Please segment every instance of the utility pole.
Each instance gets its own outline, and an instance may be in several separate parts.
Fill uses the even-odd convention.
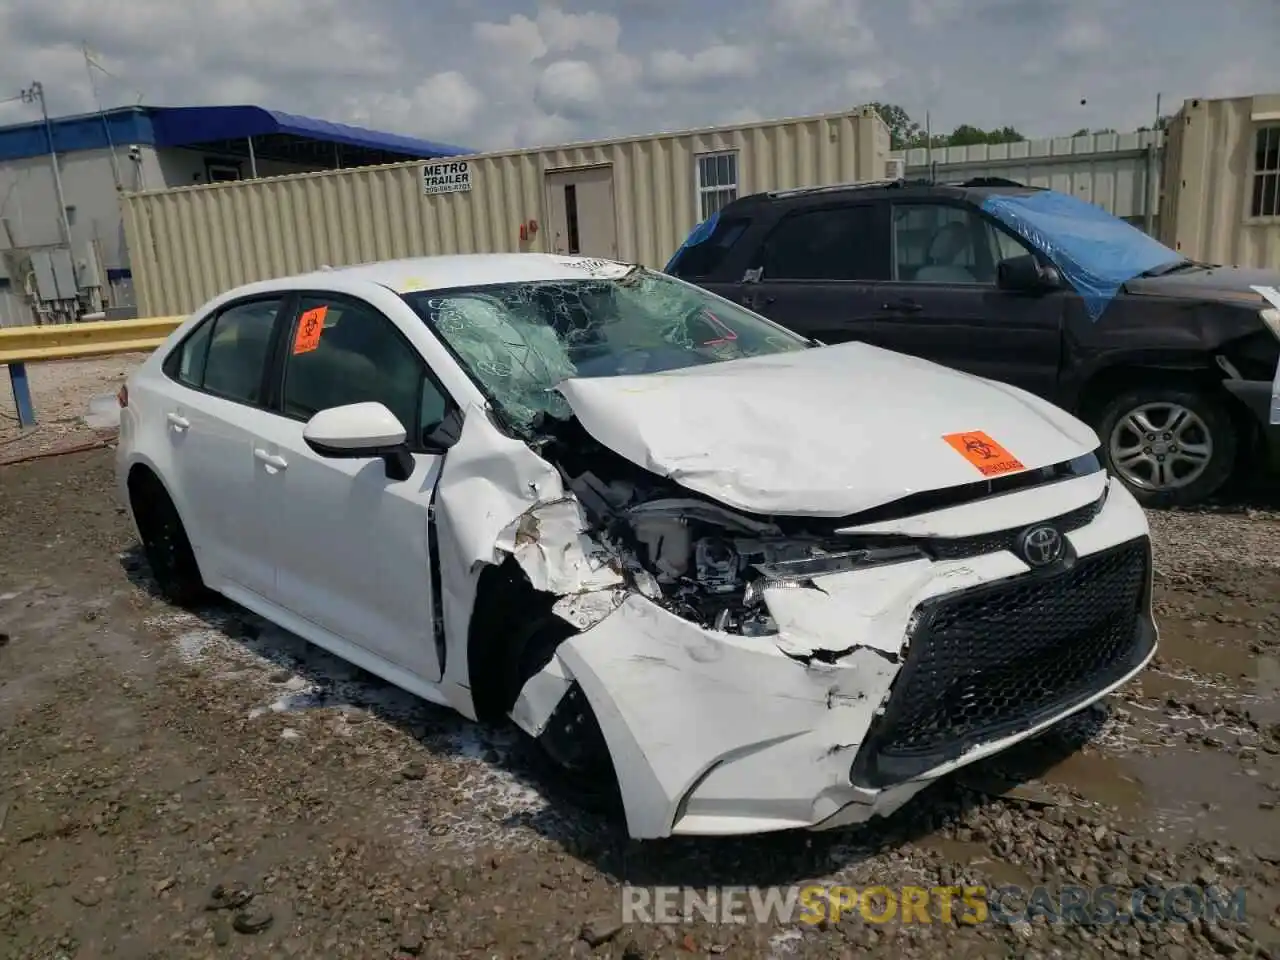
[[[21,91],[20,97],[24,103],[38,103],[40,107],[43,123],[48,141],[48,148],[52,169],[55,192],[59,213],[59,221],[63,240],[70,252],[72,240],[61,176],[54,142],[53,129],[48,115],[42,83],[33,80],[31,86]]]

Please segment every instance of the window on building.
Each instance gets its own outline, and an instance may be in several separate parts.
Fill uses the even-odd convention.
[[[1280,217],[1280,125],[1258,128],[1256,135],[1254,173],[1251,210],[1252,217]]]
[[[238,165],[212,163],[206,162],[207,181],[211,183],[238,181],[242,178],[240,169]]]
[[[699,221],[705,220],[738,197],[738,154],[734,152],[723,152],[696,156],[699,209]]]

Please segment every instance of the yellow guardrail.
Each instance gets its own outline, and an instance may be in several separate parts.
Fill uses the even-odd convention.
[[[139,319],[0,328],[0,364],[21,363],[98,356],[156,349],[182,322],[186,317],[161,317]]]
[[[158,317],[126,320],[89,322],[5,328],[0,329],[0,364],[8,367],[14,401],[20,424],[25,427],[36,424],[25,364],[35,362],[92,357],[155,350],[184,321],[186,317]]]

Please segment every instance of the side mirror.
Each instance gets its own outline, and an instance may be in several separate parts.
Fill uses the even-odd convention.
[[[1035,256],[1029,254],[1003,260],[997,266],[997,284],[1000,289],[1019,292],[1044,292],[1056,289],[1061,286],[1061,280],[1056,268],[1041,265]]]
[[[413,473],[414,461],[406,443],[406,430],[395,415],[380,402],[363,402],[325,409],[315,414],[304,427],[303,438],[312,450],[322,457],[349,459],[381,459],[385,462],[387,477],[398,481],[407,480]]]

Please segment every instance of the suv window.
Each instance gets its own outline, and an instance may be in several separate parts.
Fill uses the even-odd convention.
[[[845,281],[886,279],[886,272],[882,267],[884,246],[877,234],[877,210],[873,205],[864,205],[825,208],[793,214],[784,218],[765,241],[761,263],[763,280],[814,280]]]
[[[996,266],[1000,260],[1022,255],[1030,252],[1019,240],[998,228],[973,209],[957,205],[934,203],[895,204],[893,218],[894,279],[903,282],[929,283],[994,284],[996,280]]]
[[[198,326],[179,348],[176,365],[170,375],[185,385],[204,390],[230,400],[256,405],[262,402],[262,383],[275,319],[284,298],[272,298],[233,304]]]
[[[686,248],[671,267],[670,274],[682,278],[708,278],[720,266],[731,249],[749,226],[749,220],[721,218],[717,223],[711,235],[703,242]]]
[[[285,343],[288,351],[283,388],[284,413],[295,419],[308,419],[322,409],[360,402],[380,401],[401,421],[410,437],[421,437],[443,419],[449,403],[427,374],[425,362],[387,317],[367,303],[337,297],[304,295],[299,306],[299,314]]]

